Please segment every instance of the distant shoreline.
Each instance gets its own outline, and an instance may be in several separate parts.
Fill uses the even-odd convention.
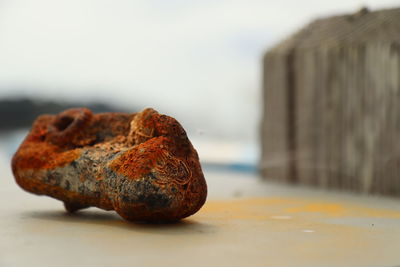
[[[111,105],[99,102],[88,102],[88,103],[52,101],[46,101],[28,98],[9,98],[9,99],[0,99],[0,132],[3,131],[16,130],[22,128],[29,128],[36,117],[42,114],[56,114],[66,109],[77,107],[86,107],[90,109],[95,113],[108,112],[133,112],[138,110],[134,110],[130,111],[115,107]]]

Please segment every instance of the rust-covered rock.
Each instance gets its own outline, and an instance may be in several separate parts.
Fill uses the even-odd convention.
[[[40,195],[46,195],[63,201],[66,209],[70,212],[93,206],[107,210],[114,210],[124,218],[133,221],[162,222],[175,221],[191,215],[198,211],[206,201],[207,187],[197,154],[181,125],[173,118],[158,113],[151,108],[135,114],[115,113],[94,114],[86,108],[69,109],[57,115],[42,115],[37,118],[30,132],[12,159],[12,169],[17,183],[28,192]]]

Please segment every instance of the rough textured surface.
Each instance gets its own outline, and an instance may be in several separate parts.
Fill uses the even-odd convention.
[[[28,192],[40,195],[47,195],[63,201],[66,209],[71,212],[92,206],[107,210],[114,210],[126,220],[156,222],[175,221],[191,215],[198,211],[204,203],[207,195],[207,187],[197,154],[181,125],[173,118],[158,113],[150,108],[136,114],[113,113],[95,114],[84,108],[67,110],[57,115],[43,115],[37,118],[30,132],[12,159],[12,169],[17,183]]]

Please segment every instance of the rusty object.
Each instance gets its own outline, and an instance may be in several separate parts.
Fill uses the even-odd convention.
[[[63,201],[67,211],[72,212],[93,206],[106,210],[114,210],[125,219],[132,221],[161,222],[176,221],[191,215],[198,211],[206,201],[207,187],[197,154],[181,125],[174,118],[160,114],[151,108],[135,114],[115,113],[94,114],[86,108],[69,109],[57,115],[42,115],[37,118],[30,132],[12,159],[12,168],[17,184],[27,191],[39,195],[46,195]]]

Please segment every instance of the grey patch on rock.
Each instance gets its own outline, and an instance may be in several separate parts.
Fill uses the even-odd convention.
[[[130,180],[124,177],[119,177],[120,181],[118,189],[121,200],[127,203],[138,204],[142,204],[146,205],[149,209],[159,209],[166,208],[170,207],[172,200],[166,191],[151,182],[154,178],[154,174],[150,174],[146,176],[139,180]]]

